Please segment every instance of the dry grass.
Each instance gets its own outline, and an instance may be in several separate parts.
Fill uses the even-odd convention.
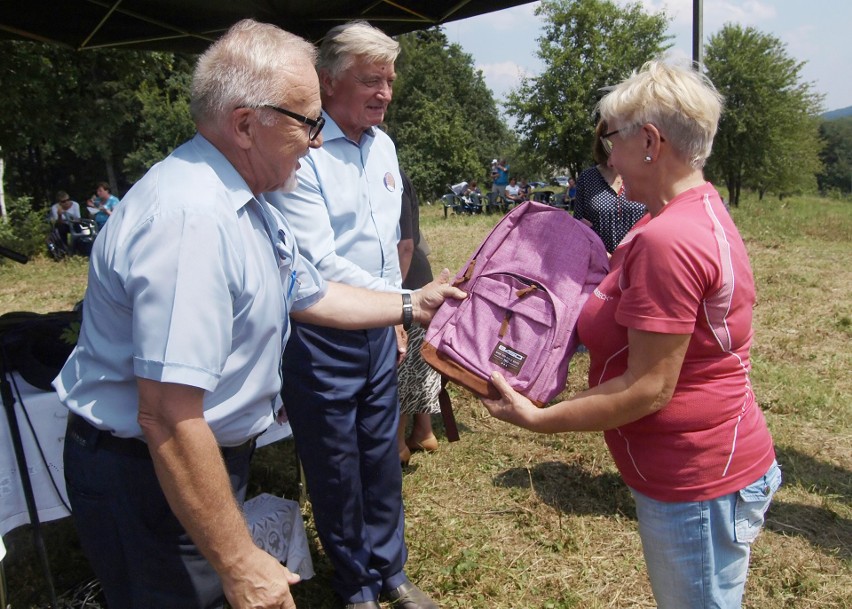
[[[410,576],[449,609],[485,609],[654,608],[643,564],[632,499],[615,470],[600,434],[535,435],[490,419],[482,406],[465,391],[451,388],[462,441],[442,444],[434,455],[416,454],[404,477]],[[749,248],[760,298],[755,317],[754,382],[776,442],[786,481],[769,512],[767,528],[755,544],[744,607],[801,609],[852,608],[852,390],[850,386],[852,319],[852,246],[852,208],[846,203],[805,197],[784,202],[746,200],[734,214]],[[39,261],[23,267],[0,265],[0,312],[15,310],[47,311],[66,308],[81,297],[85,276],[83,266]],[[495,216],[443,218],[441,206],[421,207],[422,227],[432,247],[433,268],[458,268],[497,220]],[[261,449],[253,466],[252,490],[296,495],[292,451],[288,443]],[[27,540],[23,527],[11,535],[13,545],[7,568],[12,593],[20,586],[16,607],[36,606],[40,579],[24,549]],[[299,609],[329,609],[335,606],[327,581],[330,568],[315,539],[309,509],[305,509],[318,577],[299,585],[295,593]],[[52,524],[48,541],[59,578],[67,573],[75,552],[73,535],[63,522]],[[573,361],[568,393],[584,387],[588,360],[583,354]]]

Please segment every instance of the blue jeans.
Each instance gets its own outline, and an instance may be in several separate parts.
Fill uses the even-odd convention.
[[[766,474],[740,491],[711,500],[675,503],[658,501],[631,489],[635,500],[644,556],[653,592],[659,609],[732,609],[740,607],[749,564],[750,546],[761,530],[765,514],[775,492],[781,484],[781,470],[774,461]]]

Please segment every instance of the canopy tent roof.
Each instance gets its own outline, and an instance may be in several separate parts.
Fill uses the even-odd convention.
[[[355,19],[364,19],[392,36],[526,3],[531,0],[23,0],[16,2],[5,0],[0,4],[0,39],[21,39],[57,43],[78,50],[114,47],[142,50],[159,50],[200,52],[239,19],[247,17],[274,24],[316,42],[333,26]]]

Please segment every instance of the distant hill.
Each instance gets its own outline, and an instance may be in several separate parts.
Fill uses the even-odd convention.
[[[825,120],[833,120],[849,116],[852,116],[852,106],[844,108],[835,110],[824,113],[821,118]]]

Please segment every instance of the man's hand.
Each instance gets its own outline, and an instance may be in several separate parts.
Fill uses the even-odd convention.
[[[508,422],[523,428],[529,429],[535,416],[542,411],[528,399],[514,390],[499,372],[492,372],[491,381],[498,390],[501,397],[495,400],[486,398],[480,398],[483,404],[491,416],[500,420]]]
[[[203,415],[204,390],[190,386],[138,378],[139,404],[139,421],[148,443],[158,480],[172,510],[200,551],[220,576],[226,596],[234,609],[296,608],[288,586],[299,581],[299,577],[291,573],[274,558],[254,545],[242,511],[235,499],[228,474],[215,438]]]
[[[412,301],[415,319],[422,325],[426,326],[440,306],[448,297],[460,300],[466,298],[467,294],[458,288],[449,285],[450,271],[444,268],[437,278],[419,290],[412,293]]]
[[[222,574],[223,588],[229,604],[235,609],[297,609],[289,587],[299,582],[301,578],[287,569],[273,557],[258,547],[246,560],[241,560],[237,568]]]

